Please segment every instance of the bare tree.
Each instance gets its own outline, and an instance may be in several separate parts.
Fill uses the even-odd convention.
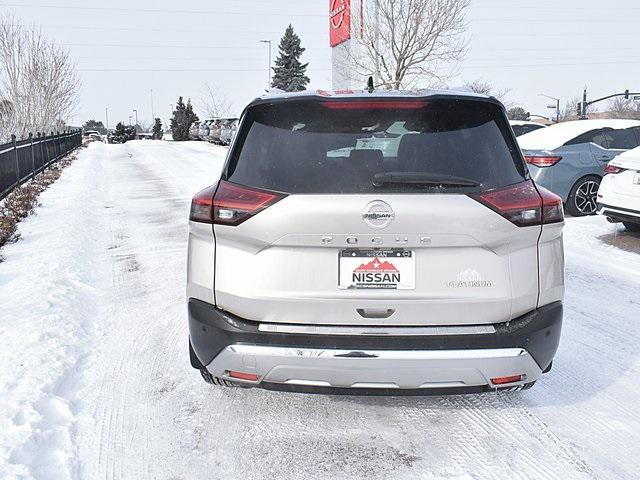
[[[578,111],[578,104],[583,101],[581,97],[576,96],[571,98],[566,102],[565,107],[561,109],[560,118],[560,122],[565,121],[574,120],[579,118]],[[587,113],[593,111],[593,107],[587,106]]]
[[[24,137],[30,132],[50,132],[61,128],[72,114],[77,104],[80,81],[68,52],[64,49],[50,42],[39,29],[22,25],[12,16],[2,16],[0,20],[0,104],[4,105],[0,127],[0,137],[6,138],[12,133],[19,137]]]
[[[203,112],[205,117],[210,118],[218,118],[230,115],[232,110],[232,105],[227,96],[217,87],[213,87],[209,84],[205,82],[204,87],[205,92],[198,105],[199,109]]]
[[[475,79],[477,80],[467,82],[463,85],[472,91],[472,92],[485,95],[492,96],[504,103],[506,97],[510,92],[511,90],[507,88],[498,88],[493,85],[489,81],[481,79]]]
[[[372,74],[376,86],[380,88],[395,89],[441,84],[457,72],[447,69],[451,62],[460,61],[466,53],[466,43],[462,36],[466,29],[465,14],[472,0],[367,0],[363,16],[362,25],[354,39],[358,47],[348,53],[345,65],[340,66],[345,73],[360,79]]]
[[[610,99],[608,103],[608,110],[611,115],[615,118],[626,119],[636,119],[640,118],[640,112],[638,108],[632,100],[621,97],[615,97]]]

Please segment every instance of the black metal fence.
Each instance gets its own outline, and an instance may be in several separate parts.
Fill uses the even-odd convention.
[[[48,166],[82,144],[82,130],[73,130],[46,136],[39,133],[34,137],[31,133],[28,138],[23,140],[16,140],[15,136],[12,136],[12,142],[0,146],[0,201],[4,198],[14,189],[31,179],[35,179],[36,174],[43,172]]]

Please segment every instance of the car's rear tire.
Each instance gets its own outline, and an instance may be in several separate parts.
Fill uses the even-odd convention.
[[[631,232],[636,233],[640,233],[640,225],[639,223],[627,222],[623,222],[623,224],[628,231]]]
[[[578,180],[571,190],[565,206],[569,214],[578,217],[582,216],[593,215],[597,213],[597,194],[601,181],[600,177],[593,175],[589,175]]]

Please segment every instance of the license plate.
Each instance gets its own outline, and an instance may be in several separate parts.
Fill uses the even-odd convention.
[[[636,172],[633,179],[633,183],[637,185],[640,185],[640,171],[638,172]]]
[[[411,290],[415,289],[415,252],[403,249],[377,249],[363,250],[350,249],[341,251],[339,257],[339,279],[338,288],[343,289],[382,289]]]

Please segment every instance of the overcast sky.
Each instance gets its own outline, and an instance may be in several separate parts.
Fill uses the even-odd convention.
[[[178,95],[192,98],[197,110],[206,82],[226,93],[238,112],[250,100],[262,92],[267,82],[268,47],[258,41],[265,39],[274,41],[274,56],[278,40],[289,22],[302,37],[312,88],[331,88],[330,51],[328,44],[328,0],[239,0],[227,1],[111,0],[104,2],[69,0],[0,0],[0,13],[13,12],[22,22],[39,24],[55,42],[68,46],[81,73],[83,84],[80,104],[72,124],[79,124],[88,118],[105,119],[105,107],[109,108],[110,127],[120,120],[126,121],[136,108],[141,121],[151,122],[151,88],[155,114],[166,120]],[[576,0],[527,2],[508,0],[474,0],[468,15],[470,48],[459,77],[451,81],[452,86],[480,78],[511,90],[506,100],[522,105],[532,113],[546,113],[547,100],[540,93],[561,98],[563,104],[571,97],[580,95],[585,84],[593,98],[629,88],[640,91],[640,54],[636,53],[640,32],[637,26],[640,4],[637,0]]]

